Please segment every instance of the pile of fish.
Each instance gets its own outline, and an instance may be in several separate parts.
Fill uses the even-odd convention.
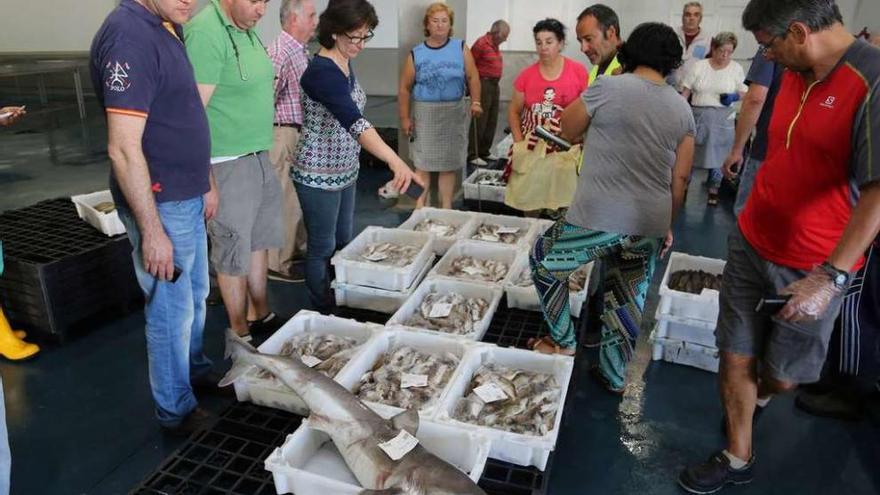
[[[432,292],[426,295],[419,308],[404,324],[408,326],[433,330],[451,334],[468,335],[474,331],[476,323],[482,320],[488,310],[489,302],[481,298],[467,298],[455,292],[440,293]],[[437,310],[444,306],[450,309],[447,315],[445,311]],[[443,314],[446,316],[437,316]]]
[[[560,407],[561,390],[553,375],[507,368],[490,363],[482,366],[477,370],[467,389],[466,396],[460,399],[453,412],[453,417],[460,421],[522,434],[541,436],[546,434],[553,429],[557,412]],[[506,398],[487,403],[483,400],[475,389],[492,383],[501,390]]]
[[[472,237],[474,239],[489,242],[500,242],[506,244],[516,244],[525,233],[521,229],[511,232],[514,228],[493,224],[485,223],[480,226]]]
[[[496,260],[488,259],[478,259],[471,256],[461,256],[453,260],[449,266],[440,274],[457,278],[490,282],[498,282],[504,279],[507,275],[509,268],[508,263]]]
[[[362,376],[357,394],[360,399],[406,409],[418,409],[429,406],[437,399],[450,379],[459,362],[459,357],[449,352],[437,355],[424,353],[404,345],[392,353],[386,354],[376,364],[373,369]],[[423,378],[423,382],[417,383],[410,381],[414,378]]]
[[[356,339],[327,334],[321,335],[309,333],[302,333],[295,336],[283,344],[279,356],[295,356],[302,358],[308,355],[321,361],[312,368],[332,379],[350,360],[359,345]],[[259,370],[257,377],[270,380],[276,380],[275,376],[264,370]]]
[[[116,209],[115,204],[111,201],[107,201],[96,204],[92,207],[97,211],[106,214],[110,213]]]
[[[371,243],[359,254],[359,258],[368,261],[384,265],[399,267],[403,267],[412,263],[420,251],[420,247],[409,245],[404,245],[387,242],[381,243]]]
[[[503,174],[493,173],[489,172],[485,172],[477,176],[475,180],[475,184],[485,186],[506,187],[506,183],[503,179]]]
[[[708,289],[721,290],[722,276],[713,274],[700,270],[680,270],[671,274],[668,283],[669,288],[673,290],[694,294],[701,294],[704,289]]]
[[[451,237],[457,232],[458,227],[449,223],[434,219],[425,219],[417,224],[414,228],[414,231],[427,232],[444,237]]]
[[[572,292],[581,292],[585,286],[589,272],[588,268],[590,265],[582,265],[569,276],[569,290]],[[514,281],[514,285],[521,287],[529,287],[534,285],[532,277],[532,273],[530,268],[525,268]]]

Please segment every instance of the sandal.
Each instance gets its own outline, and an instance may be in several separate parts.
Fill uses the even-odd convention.
[[[711,192],[708,194],[707,205],[710,206],[717,206],[719,203],[719,197],[717,192],[715,193]]]
[[[590,374],[593,379],[597,381],[600,386],[610,393],[618,396],[622,396],[624,394],[625,388],[617,389],[613,387],[608,379],[601,372],[598,366],[592,366],[590,369]]]
[[[528,347],[534,351],[543,354],[558,354],[566,356],[575,356],[576,350],[574,349],[562,348],[551,339],[548,335],[540,338],[530,338],[527,343]]]

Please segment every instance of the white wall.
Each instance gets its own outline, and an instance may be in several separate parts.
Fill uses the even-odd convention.
[[[0,19],[2,19],[2,33],[0,33],[0,52],[87,51],[94,35],[107,15],[117,4],[117,0],[44,0],[28,1],[0,0]]]

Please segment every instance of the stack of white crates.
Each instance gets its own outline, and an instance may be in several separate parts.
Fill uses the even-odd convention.
[[[656,325],[651,335],[653,346],[653,359],[688,365],[712,372],[718,372],[718,351],[715,344],[714,332],[719,311],[719,291],[705,288],[700,295],[673,290],[668,286],[671,275],[682,270],[700,270],[716,275],[722,274],[726,261],[674,252],[673,251],[660,287],[660,300],[656,314]]]
[[[332,258],[331,263],[335,266],[336,278],[332,285],[334,291],[337,305],[361,309],[366,309],[391,314],[398,310],[411,295],[433,265],[435,246],[435,235],[427,233],[375,227],[367,227],[364,231]],[[412,263],[403,267],[390,266],[358,258],[368,245],[385,242],[419,247],[419,251]]]

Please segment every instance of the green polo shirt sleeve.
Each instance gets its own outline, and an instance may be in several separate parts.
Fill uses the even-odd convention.
[[[220,81],[222,72],[227,63],[228,57],[227,51],[228,41],[219,37],[217,32],[202,26],[186,25],[184,32],[186,49],[193,68],[196,81],[200,84],[217,85]]]

